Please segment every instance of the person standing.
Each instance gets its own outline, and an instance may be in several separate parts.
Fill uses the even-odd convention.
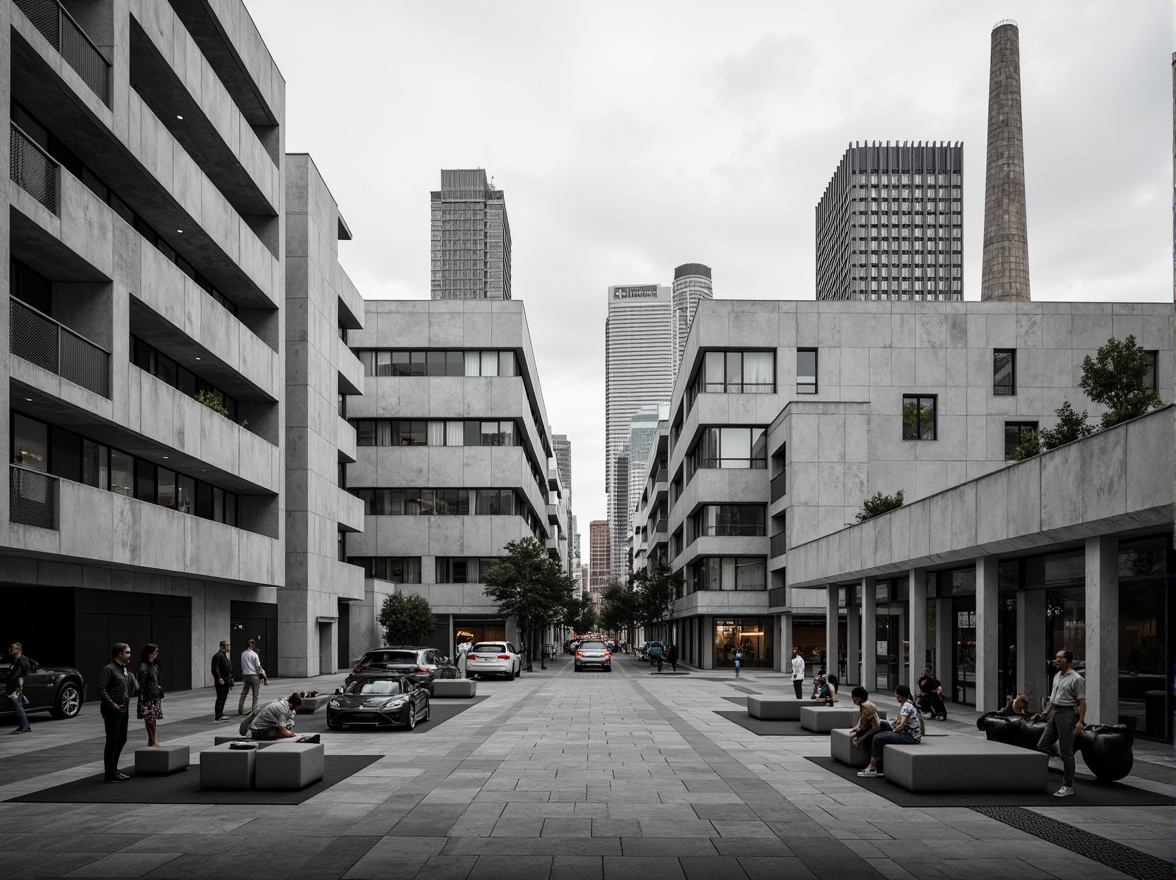
[[[23,656],[22,643],[14,642],[10,647],[9,655],[5,660],[10,665],[5,681],[5,696],[12,702],[17,719],[18,725],[13,734],[32,732],[24,707],[23,691],[25,679],[31,674],[32,668],[31,660]]]
[[[148,746],[153,747],[159,746],[157,734],[157,722],[163,718],[162,703],[164,692],[159,681],[159,666],[158,661],[160,650],[158,645],[150,642],[142,649],[138,675],[139,694],[137,706],[137,718],[144,721],[148,738]]]
[[[456,649],[456,664],[459,671],[458,678],[465,678],[467,675],[468,656],[472,647],[472,642],[468,636],[464,636],[462,640],[458,645]]]
[[[740,679],[740,670],[743,657],[742,649],[736,649],[734,656],[735,679]]]
[[[242,716],[247,714],[244,707],[247,694],[251,694],[252,700],[250,713],[256,712],[258,705],[260,690],[260,681],[268,680],[256,650],[256,643],[255,639],[249,639],[246,648],[242,653],[240,659],[240,669],[242,676],[242,690],[239,698],[238,715]]]
[[[1050,698],[1043,712],[1032,716],[1032,720],[1046,720],[1046,726],[1036,748],[1048,755],[1053,755],[1056,742],[1063,762],[1063,784],[1053,795],[1057,797],[1072,796],[1075,770],[1074,748],[1075,740],[1084,727],[1086,707],[1084,678],[1072,666],[1074,652],[1064,649],[1057,652],[1054,663],[1058,671],[1054,677]]]
[[[120,642],[111,646],[112,661],[102,669],[99,677],[98,688],[101,701],[100,712],[105,726],[104,775],[106,781],[127,781],[130,777],[120,772],[118,766],[121,752],[127,741],[129,714],[129,701],[138,691],[137,679],[128,670],[127,664],[131,661],[132,651],[128,644]]]
[[[224,709],[230,691],[233,685],[233,677],[229,641],[223,639],[219,645],[219,649],[213,656],[211,662],[211,671],[214,681],[216,693],[216,700],[214,710],[214,722],[225,722],[229,720],[224,714]]]
[[[803,693],[805,662],[799,647],[794,647],[791,662],[792,676],[792,680],[797,701],[803,698]]]

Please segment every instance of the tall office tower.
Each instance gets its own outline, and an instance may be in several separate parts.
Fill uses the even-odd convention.
[[[610,579],[624,582],[629,575],[628,554],[628,527],[630,519],[630,477],[631,465],[629,446],[627,441],[612,461],[612,484],[608,487],[610,552]]]
[[[431,298],[435,300],[464,299],[511,300],[511,251],[509,226],[503,192],[493,187],[482,169],[466,170],[441,170],[441,190],[431,192]]]
[[[991,36],[990,84],[988,119],[984,233],[981,287],[981,301],[1030,301],[1030,294],[1019,58],[1019,30],[1015,22],[1003,21],[994,26]]]
[[[557,434],[552,434],[552,445],[563,490],[566,498],[569,512],[572,508],[572,470],[571,447],[570,441],[567,435]]]
[[[963,254],[962,143],[888,142],[849,146],[816,209],[816,288],[818,300],[882,300],[961,301],[963,297]]]
[[[570,533],[569,550],[569,573],[578,579],[581,563],[581,536],[578,530],[578,522],[576,516],[569,516],[569,529]]]
[[[669,401],[654,405],[642,407],[631,417],[628,448],[628,473],[627,486],[624,493],[627,503],[623,510],[618,510],[616,519],[610,519],[610,533],[614,557],[617,553],[617,547],[621,544],[622,558],[618,560],[614,558],[614,567],[618,564],[625,565],[628,572],[627,548],[632,534],[634,510],[640,503],[648,470],[649,457],[657,436],[659,422],[669,420]]]
[[[674,340],[674,374],[680,365],[691,324],[700,301],[713,298],[713,287],[710,267],[699,263],[688,263],[676,267],[672,291],[672,316]]]
[[[610,579],[609,526],[608,520],[595,520],[590,522],[589,531],[589,568],[588,586],[590,591],[603,589]]]
[[[627,507],[629,499],[614,498],[615,464],[623,446],[628,443],[631,417],[642,407],[668,400],[673,386],[676,360],[673,338],[671,288],[652,284],[608,287],[608,316],[605,329],[606,383],[606,435],[605,450],[606,464],[605,485],[609,495],[609,519],[616,520]],[[627,574],[623,548],[614,548],[614,560],[618,562],[611,574],[616,580],[624,580]],[[626,531],[614,531],[623,541]]]

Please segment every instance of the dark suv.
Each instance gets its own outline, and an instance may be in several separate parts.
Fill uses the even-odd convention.
[[[345,681],[345,686],[371,676],[386,677],[388,673],[397,673],[405,676],[418,685],[424,683],[432,694],[432,683],[435,678],[449,679],[458,677],[458,670],[447,657],[437,649],[429,647],[398,646],[375,649],[364,654]]]

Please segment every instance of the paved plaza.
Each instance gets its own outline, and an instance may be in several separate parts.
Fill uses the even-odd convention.
[[[299,805],[7,803],[0,838],[0,862],[6,879],[51,877],[156,878],[471,878],[475,880],[624,880],[835,878],[1113,878],[1169,875],[1164,861],[1175,858],[1173,807],[1091,807],[1074,797],[1049,808],[1012,809],[1008,820],[965,807],[904,808],[805,759],[829,754],[826,736],[759,736],[721,716],[749,693],[791,694],[791,684],[779,673],[746,670],[741,680],[719,670],[660,676],[626,655],[610,673],[575,674],[566,658],[515,681],[479,682],[479,700],[455,716],[445,711],[413,732],[327,732],[323,713],[298,717],[299,732],[322,732],[327,755],[372,755],[380,759]],[[32,735],[0,737],[0,799],[5,800],[102,773],[102,724],[95,704],[87,704],[79,718],[63,722],[36,715]],[[236,725],[212,723],[212,689],[168,695],[159,739],[190,745],[194,754]],[[1176,773],[1169,748],[1136,742],[1136,774],[1124,781],[1140,788],[1172,795]],[[339,676],[276,681],[262,693],[270,699],[301,689],[333,690],[343,679]],[[957,712],[934,730],[976,736],[975,713]],[[132,750],[147,741],[141,722],[133,721],[123,769],[133,767]],[[1054,833],[1052,841],[1024,830],[1025,819]],[[151,787],[150,779],[105,785]]]

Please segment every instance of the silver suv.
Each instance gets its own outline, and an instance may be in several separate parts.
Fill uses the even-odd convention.
[[[432,683],[435,678],[448,679],[458,677],[458,671],[447,656],[437,649],[430,647],[396,646],[372,650],[363,655],[345,681],[345,686],[372,676],[385,676],[389,673],[401,674],[418,684],[425,684],[432,694]]]

